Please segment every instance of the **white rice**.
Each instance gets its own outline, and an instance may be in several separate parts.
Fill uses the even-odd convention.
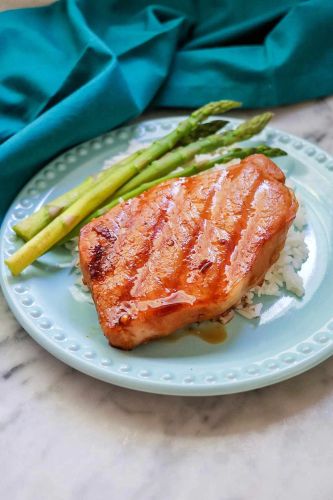
[[[305,208],[301,200],[299,195],[297,195],[299,207],[294,223],[290,228],[287,236],[285,245],[277,262],[269,269],[261,286],[257,286],[250,290],[235,307],[236,312],[248,319],[256,318],[260,316],[263,305],[258,299],[263,296],[279,296],[286,291],[293,293],[298,297],[302,297],[304,293],[303,281],[299,273],[303,263],[305,262],[308,256],[308,249],[305,242],[306,214]],[[75,301],[93,304],[92,298],[88,288],[82,282],[82,275],[78,263],[78,257],[77,238],[65,244],[70,251],[73,256],[73,260],[70,265],[75,276],[75,280],[73,285],[69,287],[70,292]],[[111,167],[114,164],[142,147],[142,144],[137,141],[133,140],[130,144],[129,148],[125,154],[120,154],[105,162],[103,169]],[[196,156],[196,161],[203,161],[207,159],[212,159],[216,155],[205,155]],[[227,322],[234,316],[231,312],[222,317],[220,321]],[[224,166],[239,162],[239,160],[233,160]],[[221,164],[217,166],[221,169]]]

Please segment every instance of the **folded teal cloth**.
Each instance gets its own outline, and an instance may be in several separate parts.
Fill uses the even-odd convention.
[[[241,100],[246,107],[274,106],[326,95],[333,92],[333,36],[332,32],[333,0],[297,0],[157,0],[153,5],[145,0],[69,0],[57,2],[49,7],[4,12],[0,16],[0,176],[1,193],[0,208],[1,215],[17,191],[37,170],[61,152],[76,144],[107,131],[140,114],[148,105],[191,107],[222,98]]]

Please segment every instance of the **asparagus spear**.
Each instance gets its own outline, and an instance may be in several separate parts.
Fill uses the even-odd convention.
[[[29,240],[38,233],[54,219],[68,207],[78,199],[94,185],[98,182],[101,181],[109,175],[109,170],[104,170],[96,175],[92,175],[87,178],[79,185],[43,206],[36,212],[17,224],[13,226],[13,228],[17,235],[27,242]],[[134,159],[140,155],[143,150],[138,150],[128,157],[118,162],[112,166],[112,169],[122,167],[125,163]]]
[[[236,142],[244,141],[261,131],[272,117],[272,113],[266,112],[244,122],[235,129],[226,132],[222,134],[217,134],[209,136],[189,145],[175,149],[158,160],[154,161],[144,170],[132,178],[117,191],[112,197],[112,199],[120,197],[144,183],[146,183],[163,176],[174,170],[177,166],[191,160],[195,155],[212,151],[218,148],[228,146]]]
[[[274,148],[264,145],[260,145],[256,147],[242,148],[235,148],[220,156],[213,159],[204,161],[199,163],[192,163],[181,170],[174,171],[165,176],[143,184],[131,191],[125,194],[121,197],[116,198],[90,215],[71,231],[61,243],[63,243],[77,236],[81,228],[93,219],[103,215],[121,202],[135,197],[147,190],[165,181],[173,178],[184,177],[195,175],[209,169],[218,164],[228,163],[230,161],[234,159],[241,159],[254,154],[264,154],[265,156],[272,157],[283,156],[287,154],[286,152],[278,148]]]
[[[174,147],[182,138],[193,130],[196,126],[210,115],[221,113],[238,106],[240,104],[233,101],[218,101],[206,105],[192,113],[189,118],[179,123],[176,129],[164,137],[154,142],[136,158],[124,164],[121,169],[110,169],[109,175],[95,185],[59,215],[8,259],[6,263],[13,274],[17,275],[62,239],[78,224],[105,201],[124,184],[154,160],[158,158]]]
[[[212,120],[214,121],[207,122],[199,125],[194,131],[190,133],[186,136],[180,141],[179,145],[184,146],[196,141],[200,139],[208,136],[214,134],[224,127],[228,122],[224,120]]]
[[[233,101],[216,101],[208,104],[197,110],[187,119],[181,122],[176,129],[161,140],[155,142],[159,148],[159,155],[152,157],[155,159],[174,147],[179,142],[188,143],[187,134],[194,140],[215,132],[224,126],[226,122],[222,120],[217,120],[202,124],[200,123],[211,115],[225,112],[233,108],[241,106],[239,102]],[[98,182],[102,181],[108,177],[110,170],[108,169],[99,173],[97,176],[90,176],[78,186],[64,194],[42,207],[36,212],[13,227],[16,234],[26,241],[27,241],[37,234],[46,226]],[[111,169],[120,168],[137,158],[147,150],[142,149],[114,165]]]

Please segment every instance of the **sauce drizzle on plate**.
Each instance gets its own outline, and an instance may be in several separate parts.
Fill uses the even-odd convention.
[[[161,338],[165,341],[171,342],[175,342],[184,337],[191,335],[193,335],[200,338],[201,340],[211,344],[217,344],[225,342],[227,339],[227,333],[226,329],[224,325],[217,321],[206,321],[201,323],[191,325],[186,328],[167,337]]]

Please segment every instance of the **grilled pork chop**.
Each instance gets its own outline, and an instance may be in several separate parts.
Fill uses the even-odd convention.
[[[287,231],[295,216],[298,206],[293,192],[284,185],[284,173],[269,159],[262,155],[252,155],[238,164],[227,167],[219,167],[193,177],[168,180],[136,197],[120,204],[82,228],[79,241],[80,261],[85,281],[90,288],[97,310],[101,327],[112,346],[129,349],[155,338],[169,335],[178,328],[190,323],[217,317],[237,303],[248,289],[261,282],[270,266],[276,261],[285,242]]]

